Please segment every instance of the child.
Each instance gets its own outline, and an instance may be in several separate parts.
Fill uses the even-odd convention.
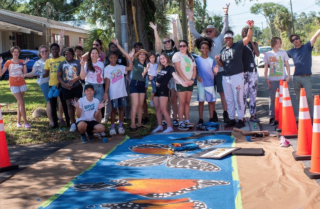
[[[269,95],[270,99],[269,106],[269,111],[270,119],[269,124],[272,125],[276,125],[275,116],[275,96],[277,88],[279,88],[279,82],[281,78],[285,81],[289,82],[290,78],[290,67],[288,62],[289,58],[287,52],[283,50],[280,50],[282,41],[281,42],[281,38],[277,37],[272,37],[271,42],[272,51],[266,52],[264,57],[264,61],[265,65],[264,70],[265,80],[268,86],[269,90]],[[268,73],[268,65],[270,67],[269,76]],[[285,71],[284,63],[286,67]],[[287,70],[287,74],[286,75],[286,70]],[[273,73],[272,71],[273,68]]]
[[[25,104],[23,99],[24,95],[24,93],[27,89],[26,83],[24,78],[24,74],[28,73],[27,72],[26,64],[28,63],[29,59],[23,60],[19,60],[19,56],[21,52],[21,49],[17,46],[15,46],[10,49],[10,51],[12,55],[12,59],[7,61],[6,62],[2,69],[2,64],[3,60],[1,56],[0,57],[0,78],[8,69],[9,73],[9,81],[10,89],[15,98],[16,98],[18,107],[17,114],[17,127],[20,128],[22,127],[21,122],[21,116],[23,117],[24,123],[23,127],[27,129],[30,129],[31,127],[28,123],[26,115]]]
[[[124,134],[125,132],[122,126],[124,118],[124,107],[127,106],[126,99],[127,95],[125,83],[125,77],[126,71],[131,71],[133,66],[132,58],[128,54],[124,54],[130,62],[129,67],[117,64],[118,56],[118,52],[111,51],[109,54],[109,58],[110,64],[104,68],[105,88],[105,95],[107,94],[109,89],[109,94],[111,101],[112,110],[111,115],[111,127],[109,132],[111,136],[116,134],[115,126],[114,124],[117,108],[119,109],[119,121],[118,134]],[[107,99],[107,96],[103,97]]]
[[[150,102],[150,106],[154,106],[153,101],[154,95],[156,91],[156,80],[158,64],[156,62],[156,56],[154,52],[149,52],[149,56],[148,54],[149,60],[150,62],[148,63],[146,68],[145,68],[143,73],[142,74],[143,78],[145,76],[148,71],[149,80],[151,81],[152,90]]]
[[[199,103],[199,119],[198,124],[204,124],[203,117],[204,101],[208,102],[210,122],[216,122],[214,119],[215,103],[216,99],[215,95],[214,80],[214,75],[217,75],[218,71],[218,65],[216,65],[214,60],[207,55],[210,51],[213,43],[212,39],[204,37],[200,37],[195,41],[195,45],[201,53],[201,56],[195,59],[197,65],[198,73],[198,81],[197,85],[198,89],[197,95],[197,99]]]
[[[100,133],[105,131],[105,126],[97,122],[97,118],[101,118],[101,110],[104,106],[106,102],[99,103],[99,100],[93,97],[94,93],[94,88],[92,84],[89,84],[85,85],[84,90],[85,96],[81,98],[77,101],[73,100],[73,105],[76,109],[77,119],[77,128],[81,135],[81,139],[82,143],[86,143],[88,142],[85,134],[87,131],[90,142],[94,140],[93,133]]]

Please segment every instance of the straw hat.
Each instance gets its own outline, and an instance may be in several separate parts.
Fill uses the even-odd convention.
[[[140,53],[145,53],[147,57],[148,53],[149,52],[145,50],[145,49],[140,49],[139,51],[134,54],[134,56],[137,60]]]

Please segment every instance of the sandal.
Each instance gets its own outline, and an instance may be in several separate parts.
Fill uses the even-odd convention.
[[[66,124],[66,123],[63,118],[59,118],[59,123],[61,126],[65,126]]]
[[[129,130],[132,131],[137,131],[139,129],[137,128],[133,128],[130,126],[129,125]]]

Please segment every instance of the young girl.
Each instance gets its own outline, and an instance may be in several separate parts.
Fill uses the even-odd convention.
[[[27,89],[26,83],[23,74],[26,74],[27,72],[26,64],[28,63],[29,59],[24,60],[20,60],[18,59],[20,52],[21,54],[21,49],[17,46],[15,46],[10,49],[10,51],[13,57],[11,60],[6,61],[2,69],[2,64],[3,60],[1,56],[0,59],[0,76],[2,76],[8,69],[9,73],[9,81],[10,89],[15,98],[16,98],[18,106],[17,115],[17,126],[18,128],[22,127],[21,122],[21,116],[23,117],[24,123],[23,127],[27,129],[30,129],[31,127],[28,123],[26,115],[25,104],[23,99],[24,95],[24,93]]]
[[[196,77],[196,64],[192,56],[189,52],[188,49],[188,45],[187,41],[183,40],[181,40],[179,45],[180,51],[174,54],[172,60],[174,64],[176,70],[178,74],[188,85],[188,87],[184,87],[181,82],[177,81],[176,82],[176,88],[178,93],[179,103],[179,124],[178,129],[181,130],[187,130],[189,129],[185,124],[186,123],[190,123],[189,119],[190,107],[190,102],[193,89],[193,85]],[[184,124],[183,120],[183,114],[185,117],[185,122]]]
[[[142,73],[143,78],[146,74],[148,72],[149,79],[151,82],[152,89],[150,101],[150,106],[154,106],[153,101],[154,96],[156,89],[156,80],[158,64],[156,62],[156,56],[154,52],[149,52],[149,62],[144,70],[143,75]]]
[[[204,124],[203,117],[204,101],[208,102],[210,120],[209,118],[209,122],[214,122],[215,100],[216,102],[214,83],[214,77],[218,72],[218,65],[216,65],[214,59],[213,59],[207,55],[210,51],[213,43],[212,39],[204,37],[200,37],[195,41],[195,45],[201,53],[201,56],[195,59],[197,65],[198,73],[198,81],[197,86],[198,90],[197,95],[197,99],[199,103],[198,109],[199,111],[199,119],[198,124]]]
[[[125,132],[122,126],[124,118],[124,107],[127,106],[126,100],[127,94],[125,83],[125,76],[126,72],[132,70],[133,63],[131,59],[128,54],[124,54],[130,61],[129,67],[117,64],[118,56],[118,52],[110,52],[109,55],[110,64],[104,68],[105,84],[105,94],[109,93],[111,101],[112,110],[111,115],[111,120],[110,135],[116,135],[115,124],[114,124],[117,108],[119,109],[119,121],[118,134],[124,134]]]
[[[34,63],[32,70],[32,72],[25,74],[24,77],[32,77],[37,76],[37,82],[39,85],[45,99],[47,103],[46,109],[47,115],[49,119],[49,126],[54,126],[54,125],[51,112],[50,100],[48,96],[49,90],[49,77],[44,78],[43,76],[45,73],[44,67],[45,63],[49,56],[49,50],[47,46],[41,45],[39,48],[39,55],[40,59]]]
[[[75,55],[74,50],[71,48],[67,48],[64,52],[65,57],[66,61],[61,62],[58,68],[58,80],[62,87],[61,92],[63,97],[66,101],[68,110],[69,117],[71,121],[71,126],[69,131],[72,132],[76,131],[75,110],[71,103],[72,100],[77,100],[82,97],[82,93],[83,89],[81,84],[80,81],[80,72],[81,68],[80,61],[74,59]]]
[[[154,97],[154,103],[156,110],[156,114],[157,118],[158,126],[157,128],[153,130],[154,133],[163,130],[162,121],[162,113],[165,118],[167,125],[167,129],[162,133],[166,133],[174,131],[173,130],[171,124],[170,116],[167,110],[167,107],[169,92],[168,84],[172,77],[173,77],[184,87],[188,87],[188,84],[179,77],[175,72],[175,70],[171,61],[169,57],[166,53],[162,53],[159,58],[160,58],[160,63],[157,72],[158,73],[156,79],[156,91]]]
[[[104,78],[103,73],[104,65],[101,61],[97,60],[99,59],[99,51],[97,48],[93,48],[89,50],[87,62],[85,62],[83,58],[80,63],[81,65],[81,71],[80,75],[81,79],[85,80],[86,84],[92,84],[94,88],[94,98],[96,98],[101,102],[103,101],[104,91],[104,86],[103,88],[104,82]],[[98,117],[97,121],[100,123],[101,122],[101,118],[99,119]]]

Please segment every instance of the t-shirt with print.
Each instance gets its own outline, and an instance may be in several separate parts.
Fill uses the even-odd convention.
[[[255,60],[255,53],[252,45],[250,41],[244,48],[243,51],[242,56],[243,66],[244,72],[257,72]],[[256,44],[256,42],[253,43]]]
[[[294,48],[287,51],[288,56],[293,59],[295,70],[294,75],[302,75],[306,74],[310,75],[312,74],[311,70],[312,66],[312,50],[313,48],[310,41],[307,42],[307,43],[303,45],[299,48]]]
[[[113,66],[109,65],[105,67],[104,72],[104,77],[109,79],[110,81],[109,91],[110,99],[113,100],[119,98],[128,96],[127,95],[127,93],[125,83],[125,74],[127,73],[125,69],[126,67],[127,66],[119,65]]]
[[[183,73],[188,80],[190,80],[192,79],[193,71],[194,66],[196,66],[196,64],[187,54],[185,55],[180,52],[176,52],[178,53],[175,53],[172,59],[173,63],[180,62],[180,68]],[[181,83],[177,81],[176,81],[179,85]]]
[[[49,86],[53,86],[58,84],[59,82],[57,78],[57,74],[59,65],[61,62],[65,61],[65,57],[60,56],[59,58],[50,58],[46,60],[44,69],[50,71]]]
[[[158,72],[156,80],[157,83],[160,84],[159,88],[168,88],[168,84],[170,80],[173,76],[172,75],[175,71],[174,67],[169,65],[170,66],[166,66],[168,67],[162,69],[162,70]]]
[[[39,59],[39,60],[35,62],[33,66],[33,70],[38,71],[39,79],[38,77],[37,82],[40,86],[41,85],[44,83],[48,83],[49,81],[49,77],[43,78],[44,73],[45,75],[45,71],[44,69],[45,63],[46,61],[42,59]]]
[[[162,49],[161,53],[165,52],[170,58],[171,61],[173,56],[176,52],[178,52],[177,48],[175,47],[171,48],[173,49],[168,50],[164,50]]]
[[[149,63],[148,74],[148,75],[153,76],[157,76],[157,72],[158,64],[157,63],[151,64],[153,63]]]
[[[85,81],[92,84],[102,84],[104,83],[104,79],[103,72],[104,66],[102,62],[98,61],[96,63],[92,63],[95,70],[94,72],[90,70],[87,69],[87,63],[85,63],[84,70],[87,74]]]
[[[99,100],[95,98],[94,97],[92,101],[87,100],[86,95],[78,100],[79,106],[79,107],[82,111],[81,113],[81,117],[77,119],[77,122],[82,121],[95,121],[94,113],[97,111],[98,111]]]
[[[58,72],[62,72],[62,80],[66,83],[67,83],[71,80],[75,78],[79,77],[81,69],[80,61],[75,59],[70,62],[66,61],[60,63],[58,70]],[[74,88],[80,85],[80,81],[78,81],[73,83],[72,88]]]
[[[13,60],[8,60],[4,65],[4,67],[8,69],[9,73],[9,85],[12,86],[21,86],[26,84],[24,77],[21,77],[23,73],[23,60],[19,60],[18,63],[14,63]]]
[[[123,65],[123,66],[127,66],[127,61],[125,57],[123,57],[121,53],[119,55],[118,53],[118,58],[116,64]],[[106,65],[109,65],[110,64],[109,55],[108,55],[105,60],[106,60]]]
[[[240,40],[232,45],[231,47],[227,49],[226,47],[223,48],[220,53],[220,58],[223,63],[223,65],[225,72],[224,76],[230,76],[244,72],[243,68],[242,55],[244,46],[243,45],[243,40]]]
[[[286,71],[284,65],[285,61],[288,61],[289,58],[286,52],[287,51],[281,50],[274,52],[273,50],[265,53],[264,58],[264,63],[267,63],[269,66],[268,79],[272,81],[278,81],[281,79],[285,79],[286,77]]]
[[[197,66],[198,71],[198,75],[202,78],[202,85],[205,87],[210,87],[214,86],[214,74],[213,69],[215,66],[215,61],[210,57],[204,58],[200,56],[195,59]]]
[[[142,64],[140,62],[138,59],[134,59],[133,62],[133,68],[131,74],[132,72],[132,78],[133,80],[137,80],[140,81],[145,82],[145,78],[142,75],[143,72],[145,67],[146,67],[146,63]]]

